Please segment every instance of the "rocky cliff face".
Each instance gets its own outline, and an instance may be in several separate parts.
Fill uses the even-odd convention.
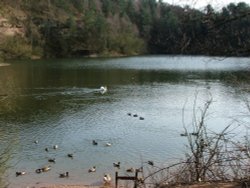
[[[26,30],[24,25],[25,21],[27,18],[24,12],[18,9],[16,9],[1,2],[0,5],[1,6],[0,11],[0,60],[3,61],[3,59],[21,58],[23,57],[28,58],[26,57],[31,57],[31,48],[25,34]]]
[[[17,35],[21,36],[19,37],[24,37],[25,35],[25,31],[23,23],[27,18],[26,14],[22,11],[20,9],[16,9],[3,2],[1,3],[0,4],[1,8],[0,9],[0,37],[13,37]]]
[[[1,16],[0,17],[0,38],[3,37],[13,37],[18,35],[22,37],[26,36],[25,35],[25,32],[24,27],[23,27],[20,25],[12,25],[8,19]]]

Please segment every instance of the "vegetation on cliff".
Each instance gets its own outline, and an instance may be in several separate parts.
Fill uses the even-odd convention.
[[[161,1],[153,0],[71,0],[49,0],[43,1],[21,0],[2,0],[0,3],[0,57],[8,59],[10,58],[35,57],[59,57],[82,56],[97,54],[100,55],[132,55],[145,53],[156,54],[193,54],[242,56],[250,54],[250,8],[246,3],[242,2],[237,4],[231,3],[224,7],[220,11],[216,11],[208,4],[204,10],[199,10],[188,7],[173,6]]]

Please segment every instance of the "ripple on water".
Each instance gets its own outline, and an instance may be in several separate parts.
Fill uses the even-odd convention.
[[[183,65],[178,61],[183,58],[174,58],[170,60],[166,57],[156,58],[133,58],[134,62],[126,63],[127,59],[116,59],[111,62],[107,61],[99,67],[98,61],[85,64],[80,62],[74,63],[62,63],[62,69],[49,64],[44,74],[42,69],[34,70],[39,72],[36,78],[27,83],[27,77],[12,75],[13,78],[19,78],[15,81],[16,86],[10,89],[16,94],[1,101],[0,110],[1,114],[0,119],[0,146],[8,144],[13,137],[15,142],[11,148],[12,158],[9,163],[13,165],[8,171],[9,179],[13,187],[18,187],[18,185],[29,186],[38,182],[57,183],[63,184],[68,183],[83,182],[87,184],[102,180],[103,173],[107,172],[114,175],[115,170],[112,162],[121,162],[121,172],[132,166],[138,167],[142,164],[146,165],[145,161],[152,160],[158,165],[168,164],[179,159],[183,154],[183,146],[185,142],[185,138],[179,136],[183,129],[182,118],[182,111],[185,103],[185,120],[187,128],[191,129],[194,95],[198,90],[199,94],[198,105],[202,104],[208,97],[207,91],[212,92],[215,102],[210,110],[216,112],[216,116],[212,116],[209,121],[213,128],[219,125],[223,126],[227,121],[225,117],[234,114],[236,109],[240,112],[244,111],[239,102],[239,97],[234,95],[234,88],[229,87],[218,78],[206,80],[207,73],[203,71],[207,66],[210,70],[221,69],[226,62],[203,62],[193,70],[192,65],[197,65],[201,58],[196,59],[194,63],[188,58],[188,62]],[[50,164],[52,168],[48,173],[36,174],[34,170],[47,164],[49,158],[56,158],[56,164]],[[97,89],[104,83],[108,85],[110,91],[102,96]],[[58,173],[70,171],[70,178],[64,179],[58,178]],[[21,177],[15,177],[15,171],[26,170],[28,175]],[[97,173],[88,173],[88,169],[93,166],[97,167]],[[73,159],[66,156],[69,152],[75,154]],[[137,114],[139,117],[131,117],[126,113]],[[53,75],[49,75],[50,65],[53,69]],[[96,147],[92,143],[93,139],[99,143]],[[104,146],[106,142],[112,143],[111,147]],[[57,150],[52,149],[55,144],[59,146]],[[239,66],[231,64],[229,69]],[[53,77],[58,73],[60,79]],[[141,115],[145,120],[138,120]],[[72,78],[71,73],[78,76]],[[3,107],[11,107],[10,111]],[[0,73],[1,80],[5,80]],[[33,142],[38,139],[37,145]],[[46,146],[50,151],[45,151]]]

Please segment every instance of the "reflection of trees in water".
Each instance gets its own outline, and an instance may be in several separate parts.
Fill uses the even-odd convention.
[[[15,127],[11,127],[11,128],[5,123],[0,122],[0,136],[1,140],[0,145],[0,187],[4,187],[2,188],[8,187],[9,181],[8,183],[7,176],[7,171],[13,164],[10,163],[11,158],[12,160],[13,155],[12,155],[14,147],[16,143],[16,135],[18,131],[19,130]],[[6,71],[1,71],[1,75],[0,79],[3,80],[0,84],[0,104],[1,108],[0,111],[1,119],[6,117],[7,114],[10,113],[14,112],[16,110],[17,106],[13,100],[9,100],[14,98],[18,93],[18,91],[14,88],[16,88],[16,84],[13,76]],[[12,138],[6,138],[10,136],[10,133]],[[8,130],[10,131],[5,131]]]
[[[9,183],[8,182],[6,176],[6,172],[10,167],[9,161],[11,160],[12,156],[12,152],[11,152],[13,147],[13,143],[16,141],[11,141],[11,143],[6,143],[5,146],[1,145],[0,148],[1,148],[0,157],[0,187],[7,187]]]
[[[0,110],[4,112],[11,112],[15,111],[18,107],[14,100],[9,100],[14,98],[19,95],[19,90],[15,88],[19,88],[19,87],[16,82],[17,79],[14,76],[11,71],[7,75],[8,71],[5,72],[1,72],[2,75],[0,77],[1,80],[0,85],[0,102],[1,108]]]

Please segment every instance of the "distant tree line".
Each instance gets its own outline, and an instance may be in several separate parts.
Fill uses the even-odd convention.
[[[193,9],[187,6],[183,8],[175,6],[169,6],[165,4],[160,4],[160,17],[156,19],[152,25],[150,32],[150,38],[148,41],[149,51],[155,53],[191,54],[225,55],[228,56],[241,56],[250,54],[250,24],[250,7],[246,3],[242,2],[237,4],[231,3],[219,11],[216,12],[211,5],[207,5],[204,11]]]
[[[207,5],[204,10],[200,10],[194,9],[188,6],[184,7],[170,5],[161,1],[153,0],[45,0],[41,1],[25,0],[3,0],[1,3],[0,16],[4,7],[11,7],[11,10],[21,11],[26,15],[25,19],[20,20],[16,14],[10,14],[11,20],[14,24],[22,25],[25,29],[25,37],[26,45],[29,45],[31,50],[30,54],[36,54],[46,57],[80,56],[97,54],[98,55],[119,55],[154,54],[198,54],[211,55],[234,56],[248,56],[250,53],[250,9],[249,5],[243,2],[237,4],[231,3],[216,12],[211,5]],[[8,48],[8,40],[6,41],[4,53]],[[18,43],[18,37],[14,43]],[[23,46],[24,41],[20,40]],[[30,48],[26,47],[26,51]]]

